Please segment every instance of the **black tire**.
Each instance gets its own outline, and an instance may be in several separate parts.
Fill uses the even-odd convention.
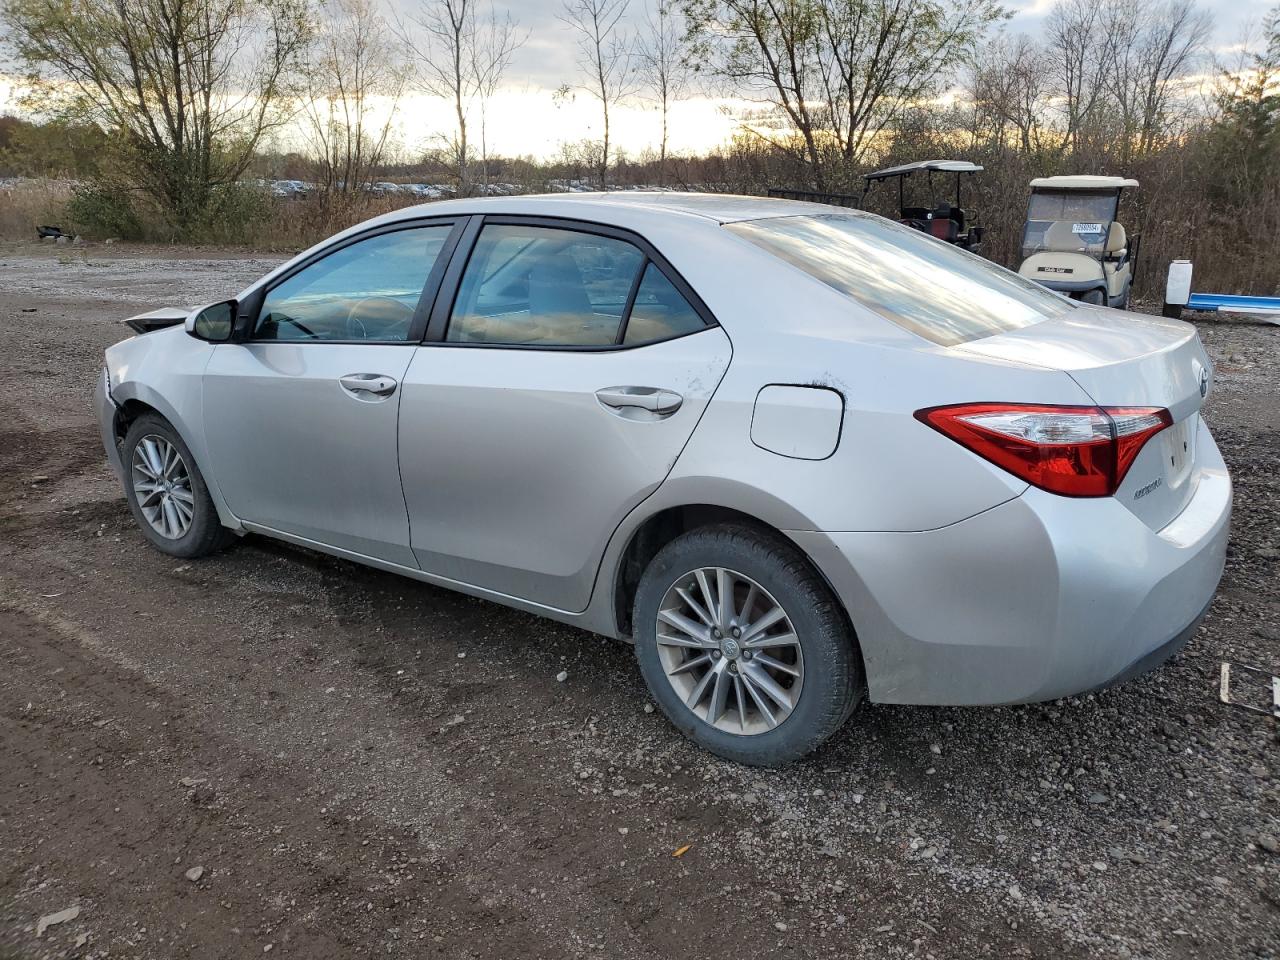
[[[223,549],[236,539],[233,533],[221,525],[216,509],[209,495],[207,486],[192,454],[180,435],[164,418],[157,414],[143,414],[131,423],[121,447],[121,457],[125,473],[124,487],[129,507],[143,535],[159,550],[169,555],[186,559],[202,557]],[[166,537],[154,528],[143,512],[133,484],[135,450],[140,442],[149,436],[158,436],[168,441],[180,456],[189,478],[193,513],[188,527],[182,536],[175,538]]]
[[[658,552],[645,571],[638,588],[633,613],[636,652],[641,670],[655,700],[671,722],[695,743],[724,758],[749,765],[775,767],[790,763],[814,751],[840,728],[860,701],[864,684],[861,658],[852,629],[826,584],[794,547],[777,535],[745,525],[723,524],[699,528],[677,537]],[[726,567],[754,581],[785,609],[803,656],[803,686],[789,715],[774,727],[751,735],[717,728],[687,707],[667,676],[657,642],[658,612],[669,589],[694,571],[707,567]]]
[[[1094,305],[1106,305],[1108,299],[1105,291],[1101,289],[1097,288],[1083,292],[1080,298],[1082,302]]]

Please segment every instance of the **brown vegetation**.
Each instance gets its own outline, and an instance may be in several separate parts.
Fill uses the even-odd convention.
[[[1115,174],[1139,178],[1142,188],[1127,195],[1121,216],[1130,234],[1142,236],[1135,294],[1154,298],[1170,258],[1194,259],[1198,289],[1269,294],[1280,292],[1280,15],[1272,14],[1261,42],[1234,64],[1214,64],[1207,54],[1208,20],[1192,0],[1119,0],[1103,7],[1085,0],[1057,0],[1040,40],[991,33],[1005,13],[991,0],[813,0],[779,5],[753,0],[685,0],[631,13],[649,32],[638,38],[622,14],[627,2],[568,4],[564,16],[581,50],[579,88],[600,100],[604,140],[565,138],[560,158],[544,162],[489,157],[484,142],[484,108],[524,36],[515,21],[491,7],[485,19],[474,0],[420,0],[416,14],[390,28],[372,0],[293,1],[270,12],[257,0],[195,0],[179,20],[143,17],[157,0],[95,0],[73,17],[53,0],[0,0],[12,52],[27,69],[37,101],[55,110],[43,124],[0,117],[0,174],[78,182],[11,185],[0,192],[0,232],[26,236],[42,221],[91,236],[231,242],[278,250],[299,249],[369,215],[417,201],[411,194],[370,191],[375,180],[435,183],[455,193],[563,190],[565,183],[763,193],[771,187],[861,193],[862,175],[875,167],[927,157],[960,156],[985,165],[985,173],[967,182],[964,206],[985,226],[985,255],[1011,267],[1019,261],[1028,180],[1058,173]],[[759,105],[731,142],[703,157],[669,156],[665,141],[638,163],[608,140],[608,109],[627,97],[645,97],[665,113],[695,80],[703,89],[751,99]],[[395,102],[408,83],[449,100],[458,117],[417,162],[401,162],[389,148],[390,118],[369,113],[371,99]],[[289,115],[306,136],[306,154],[265,154],[262,135]],[[267,107],[226,106],[231,75],[253,78],[266,93],[247,101]],[[303,198],[273,198],[263,178],[307,179],[316,189]],[[173,69],[159,53],[175,43],[198,68]],[[275,29],[251,44],[246,30],[265,16]],[[889,190],[871,196],[869,208],[892,215]],[[88,54],[77,53],[91,28],[106,39]],[[480,175],[476,176],[472,133],[480,122]],[[940,185],[930,200],[950,199],[951,185]],[[286,14],[297,31],[280,32]]]

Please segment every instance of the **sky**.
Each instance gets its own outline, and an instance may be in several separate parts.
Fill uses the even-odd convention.
[[[563,0],[510,0],[508,8],[530,37],[511,62],[506,89],[490,107],[486,125],[492,154],[556,156],[563,141],[599,137],[600,113],[598,101],[580,90],[570,104],[557,104],[552,95],[557,86],[576,81],[575,51],[570,30],[556,18],[563,7]],[[669,149],[673,152],[702,152],[727,141],[737,127],[733,114],[750,105],[742,102],[695,95],[675,105],[670,118]],[[1199,0],[1199,6],[1211,13],[1214,22],[1213,51],[1227,61],[1253,24],[1254,28],[1277,0]],[[613,111],[611,129],[614,141],[632,156],[654,148],[660,138],[660,119],[655,105],[638,99]],[[420,145],[428,129],[449,129],[448,105],[415,96],[402,113],[414,120],[401,124],[401,138],[407,145]],[[1039,35],[1054,0],[1005,0],[1005,6],[1015,14],[1003,29],[1012,34]],[[631,0],[630,19],[639,24],[652,0]],[[412,10],[416,0],[394,0],[401,9]]]
[[[579,81],[572,31],[557,18],[564,0],[501,0],[495,0],[499,12],[507,8],[529,37],[514,57],[503,88],[489,105],[485,124],[490,154],[547,158],[558,155],[564,142],[599,138],[601,125],[598,101],[579,89],[568,101],[554,96],[556,88]],[[735,115],[750,104],[695,94],[673,106],[670,118],[669,148],[673,153],[702,152],[726,142],[736,129]],[[397,138],[407,158],[441,142],[433,136],[451,128],[450,105],[434,98],[412,94],[399,104],[395,120]],[[1212,14],[1214,26],[1211,48],[1226,63],[1253,25],[1254,29],[1277,0],[1199,0],[1199,6]],[[656,148],[660,138],[660,116],[654,104],[638,97],[613,111],[611,131],[615,145],[634,157]],[[1004,0],[1014,14],[1003,30],[1038,36],[1054,0]],[[637,26],[655,0],[630,0],[629,20]],[[389,0],[400,12],[413,13],[420,0]],[[0,110],[14,109],[3,79],[0,75]],[[479,146],[479,115],[472,109],[470,139]],[[286,137],[279,147],[297,146]]]

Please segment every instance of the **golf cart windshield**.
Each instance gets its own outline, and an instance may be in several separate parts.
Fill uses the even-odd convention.
[[[1032,193],[1029,204],[1023,246],[1023,258],[1042,251],[1084,253],[1095,256],[1104,255],[1110,223],[1115,219],[1118,202],[1118,191],[1046,190],[1037,189]]]

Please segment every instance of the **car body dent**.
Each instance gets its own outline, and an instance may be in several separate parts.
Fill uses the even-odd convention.
[[[212,469],[204,428],[203,374],[212,355],[213,346],[188,335],[181,324],[127,339],[109,347],[105,354],[111,398],[118,409],[130,401],[137,401],[158,411],[180,435],[197,462],[223,525],[235,531],[243,530],[240,519],[229,509],[218,486],[216,469]]]

